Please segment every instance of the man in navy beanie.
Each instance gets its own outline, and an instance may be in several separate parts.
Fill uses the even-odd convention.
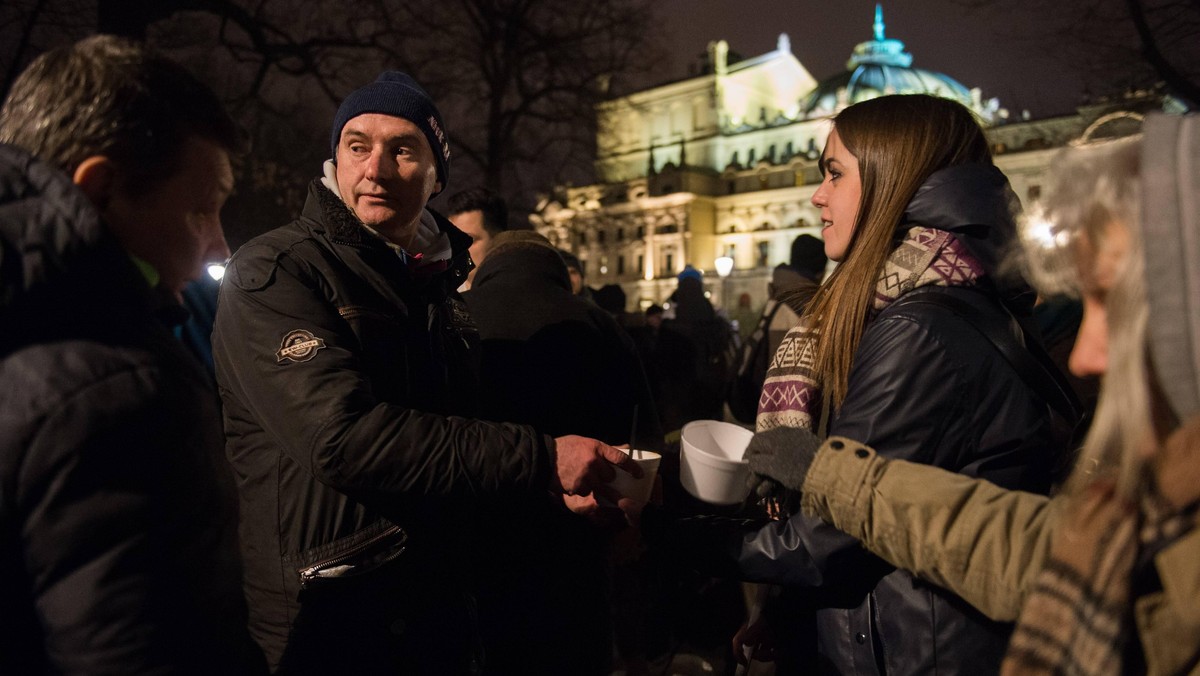
[[[239,480],[242,545],[251,631],[277,673],[470,673],[483,666],[462,567],[471,560],[469,514],[507,496],[611,494],[606,485],[617,464],[641,475],[626,454],[596,440],[575,436],[551,438],[529,427],[471,419],[478,335],[456,290],[472,267],[468,251],[472,240],[426,206],[448,184],[451,151],[442,117],[426,92],[405,73],[388,72],[345,98],[334,119],[331,136],[333,158],[325,164],[323,177],[313,181],[299,219],[248,242],[231,259],[222,285],[213,338],[217,377],[223,400],[228,454]]]

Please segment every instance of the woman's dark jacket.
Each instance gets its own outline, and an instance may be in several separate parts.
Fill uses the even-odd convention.
[[[436,223],[450,238],[455,255],[444,269],[422,270],[365,230],[335,195],[314,180],[301,218],[246,243],[232,258],[221,289],[213,340],[217,377],[223,401],[228,454],[239,480],[242,540],[251,633],[264,648],[271,666],[288,672],[451,673],[469,668],[474,642],[461,569],[468,552],[462,514],[483,495],[544,490],[549,484],[551,440],[526,427],[454,417],[472,410],[477,335],[455,290],[469,269],[468,238],[439,216]]]
[[[223,457],[218,401],[206,374],[171,332],[181,308],[158,297],[84,197],[64,174],[7,145],[0,150],[0,674],[239,674],[263,669],[261,656],[247,634],[236,540],[236,500],[232,476]]]
[[[983,335],[955,313],[939,305],[911,302],[918,294],[947,294],[974,305],[982,315],[1005,317],[995,297],[1002,294],[1019,314],[1028,311],[1023,285],[1006,286],[992,278],[1000,294],[961,288],[918,288],[894,302],[869,323],[854,358],[846,400],[830,421],[829,433],[864,441],[886,456],[930,464],[988,480],[1003,487],[1043,493],[1049,489],[1050,467],[1058,454],[1051,436],[1049,409]],[[992,622],[952,594],[894,569],[861,548],[855,540],[817,519],[799,514],[731,537],[736,572],[746,579],[786,585],[817,604],[818,650],[822,671],[861,674],[980,674],[998,671],[1011,626]],[[1007,180],[993,167],[970,166],[936,172],[920,189],[905,214],[905,222],[954,232],[990,273],[1013,235]]]

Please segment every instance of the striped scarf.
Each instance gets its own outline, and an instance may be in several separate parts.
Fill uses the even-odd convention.
[[[973,286],[983,275],[983,267],[960,241],[949,232],[918,226],[910,229],[886,261],[875,290],[872,307],[872,318],[907,292],[922,286]],[[801,324],[788,332],[776,352],[768,369],[760,398],[755,430],[760,432],[779,427],[799,427],[816,431],[822,404],[821,387],[814,369],[819,330],[812,324],[811,317],[805,317]]]
[[[1002,667],[1002,674],[1069,674],[1073,676],[1120,676],[1133,668],[1124,662],[1133,627],[1131,588],[1138,564],[1139,552],[1154,552],[1196,526],[1193,511],[1175,511],[1152,490],[1143,490],[1139,510],[1112,491],[1095,485],[1079,496],[1053,535],[1050,554],[1023,607]]]

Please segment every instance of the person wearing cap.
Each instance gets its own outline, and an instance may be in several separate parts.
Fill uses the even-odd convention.
[[[662,322],[663,335],[673,334],[689,344],[690,365],[683,363],[684,369],[668,368],[668,379],[675,382],[663,392],[665,396],[676,400],[679,404],[661,403],[664,429],[669,431],[679,430],[686,422],[705,419],[722,419],[725,393],[730,382],[737,357],[735,332],[731,324],[715,310],[705,295],[702,272],[689,264],[677,275],[677,287],[668,298],[670,316]]]
[[[583,496],[604,492],[617,464],[641,473],[624,453],[596,440],[575,436],[552,438],[527,426],[471,420],[478,333],[456,291],[470,270],[469,239],[426,204],[448,184],[451,152],[442,117],[425,91],[408,74],[389,72],[346,97],[335,116],[324,176],[312,182],[302,216],[245,244],[230,260],[221,290],[213,338],[216,373],[223,400],[228,456],[239,479],[242,548],[251,633],[263,648],[271,669],[280,673],[476,673],[483,664],[463,572],[471,552],[470,514],[485,498],[550,493]]]

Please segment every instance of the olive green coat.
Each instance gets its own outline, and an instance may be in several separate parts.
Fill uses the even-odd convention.
[[[1056,525],[1066,507],[1066,499],[1005,490],[989,483],[927,465],[882,458],[869,448],[846,438],[842,450],[836,450],[827,442],[818,453],[803,485],[802,508],[860,540],[866,549],[921,578],[949,589],[995,620],[1014,621],[1045,560]],[[1200,529],[1194,529],[1157,554],[1154,560],[1164,589],[1135,599],[1137,631],[1151,674],[1200,674]],[[1198,448],[1193,460],[1200,461]]]

